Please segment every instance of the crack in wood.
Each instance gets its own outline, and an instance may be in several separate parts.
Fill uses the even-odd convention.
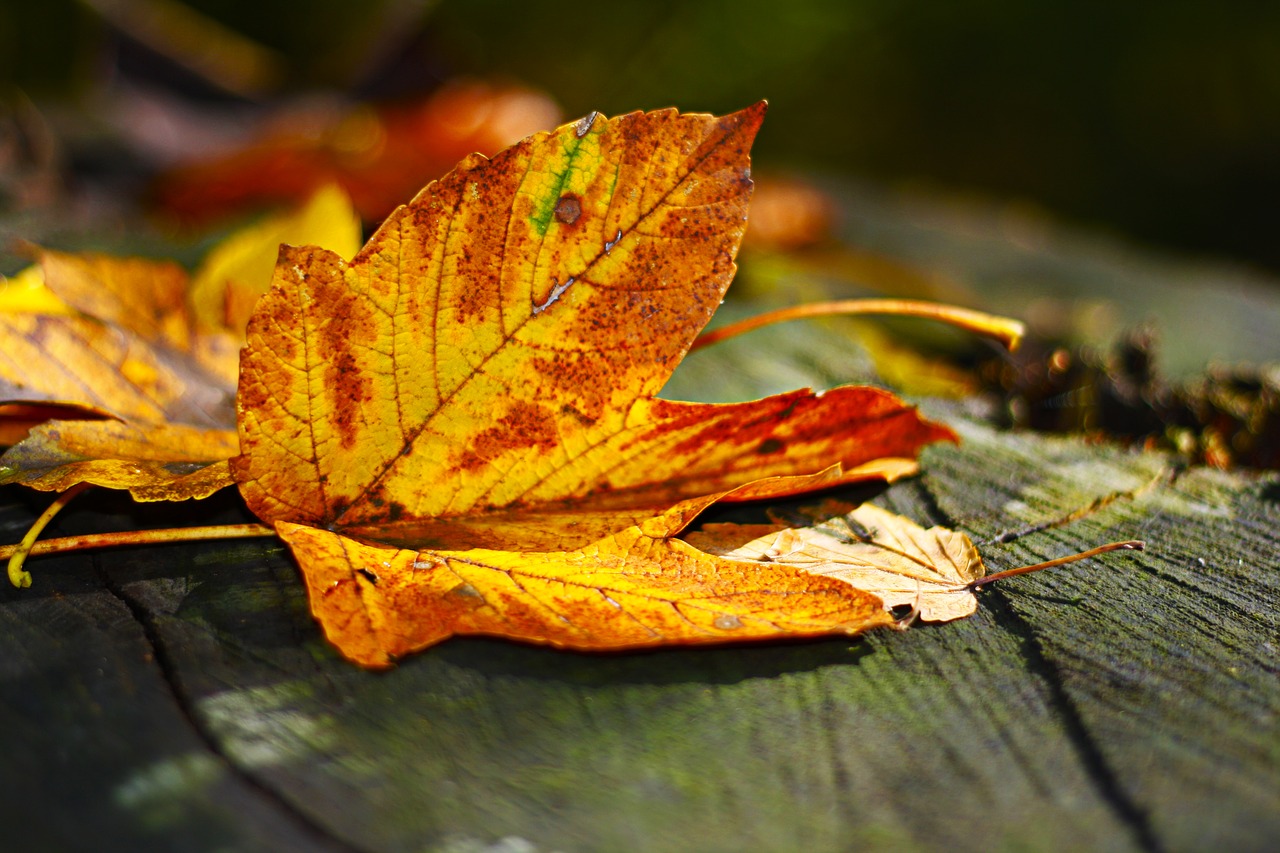
[[[1131,829],[1136,845],[1147,853],[1162,853],[1166,849],[1155,832],[1149,816],[1125,790],[1098,743],[1094,739],[1069,693],[1057,668],[1045,653],[1032,627],[1016,610],[998,584],[984,589],[982,603],[995,618],[995,623],[1012,635],[1022,648],[1030,675],[1039,677],[1046,686],[1048,706],[1060,720],[1066,739],[1076,751],[1083,769],[1105,803],[1110,805],[1124,825]],[[1068,514],[1058,523],[1047,524],[1036,529],[1046,529],[1078,519],[1119,499],[1136,497],[1166,479],[1168,472],[1162,472],[1150,482],[1127,492],[1117,492],[1094,501],[1085,507]],[[929,517],[929,522],[952,529],[959,529],[957,522],[944,510],[926,480],[913,482],[921,505]]]
[[[279,792],[235,763],[223,750],[220,743],[203,725],[180,678],[178,667],[168,653],[162,634],[152,615],[142,603],[117,582],[103,565],[99,554],[91,553],[92,568],[107,592],[121,602],[138,624],[144,638],[151,651],[151,656],[181,716],[208,751],[232,776],[240,781],[296,827],[302,836],[300,840],[314,850],[338,853],[363,853],[363,849],[335,836],[325,827],[300,810]]]

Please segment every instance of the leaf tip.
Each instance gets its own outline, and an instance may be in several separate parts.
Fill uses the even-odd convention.
[[[744,125],[756,129],[761,125],[768,110],[768,100],[762,99],[733,115],[739,117]]]

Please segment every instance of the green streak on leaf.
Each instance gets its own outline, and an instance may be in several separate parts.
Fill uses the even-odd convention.
[[[540,237],[545,237],[547,231],[553,218],[556,205],[568,181],[576,157],[580,149],[583,140],[579,138],[572,138],[566,146],[566,156],[564,168],[554,175],[555,181],[555,189],[548,193],[543,194],[538,198],[534,213],[530,216],[530,221]]]

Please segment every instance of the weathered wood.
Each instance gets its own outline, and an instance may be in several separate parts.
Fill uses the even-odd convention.
[[[5,790],[22,792],[24,820],[14,813],[8,825],[84,838],[85,826],[107,837],[203,847],[217,837],[244,847],[307,847],[318,831],[359,849],[418,849],[520,837],[543,849],[811,849],[1028,846],[1038,849],[1250,849],[1280,829],[1275,717],[1280,695],[1275,677],[1275,482],[1193,470],[1132,500],[1121,500],[1072,525],[983,549],[993,569],[1055,556],[1105,539],[1143,535],[1152,550],[1005,582],[984,593],[984,608],[970,620],[862,640],[619,656],[572,655],[496,642],[454,641],[375,676],[338,660],[316,635],[288,558],[275,543],[152,548],[46,561],[39,566],[37,593],[4,593],[5,730],[15,760],[5,763]],[[925,477],[890,489],[878,502],[923,521],[950,523],[984,537],[1052,518],[1097,496],[1141,486],[1160,472],[1162,458],[1040,437],[1001,435],[954,417],[966,436],[963,446],[929,451]],[[83,815],[74,827],[53,819],[68,810]]]
[[[473,850],[880,850],[931,849],[1142,850],[1263,849],[1280,834],[1280,679],[1276,679],[1280,590],[1280,477],[1170,469],[1168,458],[1063,438],[997,433],[954,404],[928,403],[929,411],[959,429],[963,444],[928,450],[922,476],[876,495],[875,502],[924,522],[946,524],[974,534],[992,570],[1053,557],[1119,538],[1146,538],[1150,548],[993,584],[972,619],[852,640],[615,655],[569,654],[493,641],[449,641],[384,674],[358,671],[329,650],[309,616],[293,564],[279,544],[269,540],[120,550],[33,561],[34,588],[0,591],[1,817],[14,848]],[[856,377],[866,364],[836,333],[792,326],[691,356],[667,395],[727,399]],[[134,507],[99,494],[57,519],[59,531],[163,525],[203,516],[208,506]],[[39,508],[29,493],[0,491],[0,537],[15,542]],[[1005,541],[1001,533],[1028,529],[1121,491],[1131,493],[1076,521]],[[243,518],[233,498],[212,505],[226,521]]]
[[[1101,448],[1082,449],[1077,441],[1002,435],[968,424],[963,448],[932,453],[925,480],[947,522],[990,538],[1011,526],[1044,520],[1105,493],[1140,488],[1155,475],[1158,483],[1132,499],[1119,500],[1065,528],[1025,536],[1009,549],[985,548],[992,562],[1030,563],[1068,552],[1086,543],[1139,536],[1150,543],[1146,553],[1083,570],[1046,572],[992,590],[989,606],[1009,631],[1025,636],[1027,660],[1058,686],[1064,715],[1075,720],[1082,745],[1104,775],[1115,802],[1123,803],[1156,846],[1174,849],[1257,849],[1280,830],[1280,751],[1277,611],[1280,607],[1280,502],[1275,475],[1257,478],[1193,468],[1167,483],[1158,456]]]
[[[0,807],[6,850],[168,849],[307,850],[332,848],[328,837],[282,812],[267,792],[233,766],[189,717],[190,711],[176,687],[153,628],[154,603],[176,593],[183,581],[167,579],[148,585],[148,600],[127,596],[104,571],[97,555],[79,554],[40,561],[41,584],[20,592],[5,584],[0,592],[0,736],[5,756],[0,765]],[[15,542],[32,520],[30,496],[6,487],[0,507],[0,537]],[[103,519],[79,512],[76,523],[93,530],[103,529]],[[185,566],[194,575],[207,560],[190,551]],[[144,556],[163,565],[174,549]]]

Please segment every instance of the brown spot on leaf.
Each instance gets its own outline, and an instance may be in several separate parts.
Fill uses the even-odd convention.
[[[562,416],[571,417],[584,427],[588,427],[595,423],[596,418],[587,415],[571,404],[566,403],[561,407],[560,412]]]
[[[556,220],[564,224],[574,224],[582,214],[581,201],[577,196],[572,194],[564,194],[557,202],[554,213]]]
[[[477,607],[482,606],[486,603],[483,594],[472,584],[468,582],[463,582],[450,589],[446,594],[457,599],[465,600],[467,607]]]
[[[767,438],[757,447],[756,453],[762,455],[769,455],[778,453],[784,450],[785,446],[784,442],[776,438]]]
[[[506,450],[516,448],[554,447],[560,439],[554,416],[547,410],[537,405],[518,400],[496,423],[478,434],[456,464],[462,470],[473,471],[483,467],[497,458]]]
[[[334,391],[329,401],[335,414],[333,425],[338,435],[340,446],[345,449],[353,448],[359,438],[361,408],[371,398],[371,382],[361,371],[359,363],[349,350],[341,350],[334,353],[329,360],[325,374],[326,382]]]

